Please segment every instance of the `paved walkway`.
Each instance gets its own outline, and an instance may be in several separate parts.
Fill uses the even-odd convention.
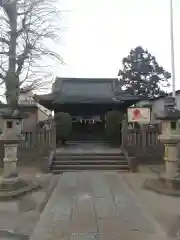
[[[124,181],[119,173],[111,172],[93,172],[76,172],[64,173],[60,178],[58,184],[51,197],[31,237],[31,240],[91,240],[143,240],[167,240],[166,236],[157,223],[150,214],[146,212],[142,205],[139,201],[137,196],[135,195]]]

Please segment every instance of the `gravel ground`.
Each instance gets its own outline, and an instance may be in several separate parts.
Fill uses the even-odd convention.
[[[157,178],[158,174],[157,171],[151,171],[153,170],[148,168],[144,167],[142,168],[144,169],[140,169],[140,173],[133,174],[126,173],[128,174],[123,174],[123,178],[134,192],[135,192],[138,197],[146,207],[154,216],[157,221],[158,221],[162,228],[167,234],[168,235],[170,240],[172,239],[175,240],[180,240],[180,198],[178,197],[174,197],[157,194],[157,193],[143,189],[143,184],[145,180],[152,178]]]

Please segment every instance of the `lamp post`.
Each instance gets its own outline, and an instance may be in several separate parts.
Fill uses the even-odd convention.
[[[174,48],[174,29],[173,14],[173,0],[170,0],[170,33],[171,49],[171,62],[172,78],[172,96],[175,100],[176,95],[175,84],[175,63]]]

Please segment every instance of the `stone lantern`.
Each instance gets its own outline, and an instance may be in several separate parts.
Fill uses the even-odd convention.
[[[13,176],[17,176],[17,172],[16,167],[18,159],[17,155],[18,145],[20,144],[21,138],[21,127],[22,117],[18,111],[11,111],[7,110],[3,115],[4,122],[3,129],[3,133],[0,138],[4,145],[4,156],[3,160],[4,166],[4,172],[3,177],[8,178],[13,175]]]
[[[178,145],[180,141],[180,124],[178,121],[180,118],[180,111],[174,110],[170,111],[169,111],[163,116],[159,116],[158,119],[162,121],[162,132],[160,136],[159,135],[159,139],[164,145],[164,150],[165,172],[163,176],[166,178],[171,178],[177,175],[178,165],[179,164],[178,159]]]
[[[22,179],[18,176],[17,168],[18,154],[17,155],[18,147],[19,143],[20,145],[21,137],[21,124],[23,116],[21,114],[19,110],[17,110],[7,109],[2,116],[4,120],[3,133],[0,137],[0,141],[4,144],[4,156],[3,160],[4,166],[4,171],[2,176],[0,180],[0,198],[5,198],[5,199],[9,197],[18,196],[18,195],[29,191],[37,187],[34,183],[25,181],[26,180]]]
[[[175,108],[174,105],[173,98],[169,97],[165,99],[164,105],[164,109],[161,113],[160,112],[156,118],[161,121],[162,125],[162,131],[160,136],[159,134],[159,139],[164,145],[164,162],[165,169],[164,173],[160,175],[159,179],[155,180],[156,181],[152,180],[152,181],[148,183],[145,183],[145,187],[146,187],[152,190],[169,195],[175,195],[180,194],[180,191],[176,190],[180,188],[180,175],[178,171],[179,169],[179,158],[178,149],[180,141],[180,125],[179,121],[180,117],[180,111]]]

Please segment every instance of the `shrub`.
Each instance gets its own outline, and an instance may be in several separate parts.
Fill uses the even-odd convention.
[[[121,144],[121,121],[123,117],[123,114],[121,112],[117,111],[109,111],[106,115],[106,129],[105,129],[108,142],[111,146],[120,146]]]
[[[56,137],[58,142],[59,140],[63,143],[68,140],[68,138],[72,130],[72,121],[71,116],[67,113],[61,112],[59,112],[55,114],[56,131]]]

